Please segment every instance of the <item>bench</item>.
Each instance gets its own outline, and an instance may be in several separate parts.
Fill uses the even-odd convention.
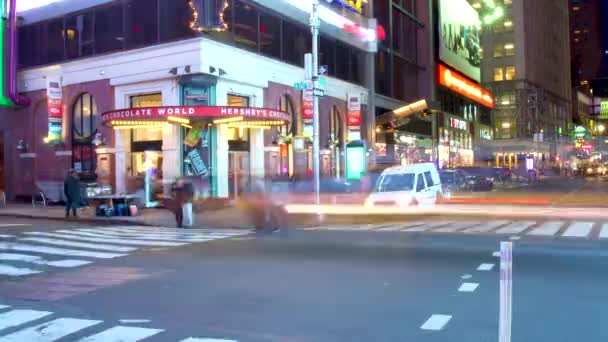
[[[32,197],[32,205],[34,208],[38,204],[46,207],[50,203],[55,203],[64,202],[65,198],[63,186],[63,182],[55,181],[41,181],[36,183],[37,191]]]

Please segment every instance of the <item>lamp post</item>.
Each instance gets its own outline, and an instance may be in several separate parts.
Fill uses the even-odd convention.
[[[320,204],[320,161],[319,110],[319,97],[316,90],[318,87],[319,70],[318,65],[318,40],[320,24],[318,13],[319,0],[312,0],[312,10],[310,20],[310,24],[312,35],[312,71],[313,93],[313,165],[314,181],[315,203]]]

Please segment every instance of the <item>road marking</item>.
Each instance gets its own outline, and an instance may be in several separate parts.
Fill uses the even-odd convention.
[[[52,314],[52,312],[29,310],[13,310],[8,312],[0,314],[0,330],[2,330],[19,325],[40,319],[44,317]],[[22,341],[27,341],[26,339]]]
[[[118,322],[125,324],[138,324],[149,323],[152,321],[148,319],[122,319]]]
[[[39,271],[27,268],[20,268],[8,265],[4,265],[0,264],[0,275],[15,276],[22,276],[41,273],[43,272]]]
[[[501,257],[500,251],[496,251],[492,253],[492,256],[495,257]]]
[[[477,283],[464,283],[459,287],[458,291],[461,292],[474,292],[477,288],[480,285]]]
[[[101,252],[85,251],[68,249],[52,247],[29,245],[25,244],[11,243],[0,243],[0,249],[18,251],[24,251],[44,254],[59,255],[82,257],[86,257],[106,259],[121,257],[125,256],[127,254],[121,254]]]
[[[32,224],[0,224],[0,227],[19,227],[32,226]]]
[[[562,235],[564,237],[587,237],[591,231],[592,228],[594,223],[592,222],[574,222],[576,223],[571,224]]]
[[[64,268],[69,268],[81,266],[92,263],[90,261],[76,260],[67,259],[65,260],[51,261],[43,259],[42,257],[30,255],[13,253],[0,253],[0,260],[11,261],[17,261],[31,263],[41,265],[45,265]]]
[[[564,224],[564,222],[558,221],[551,221],[549,222],[545,222],[538,227],[529,232],[527,235],[538,236],[554,236],[561,228]]]
[[[494,265],[495,264],[487,263],[482,263],[477,269],[477,271],[491,271],[493,269]]]
[[[76,231],[81,232],[100,234],[105,236],[103,237],[116,238],[126,238],[124,237],[134,238],[140,240],[159,240],[174,241],[197,242],[204,242],[226,236],[209,236],[211,235],[196,237],[198,236],[182,236],[174,234],[175,235],[153,234],[147,234],[143,235],[139,233],[127,233],[114,231],[110,231],[105,229],[79,229]]]
[[[180,342],[239,342],[236,340],[221,339],[211,338],[197,338],[189,337],[189,338],[179,341]]]
[[[479,224],[482,222],[476,221],[469,221],[465,222],[457,222],[450,225],[446,227],[436,229],[432,232],[438,232],[449,233],[458,231],[462,229],[471,227]]]
[[[426,227],[430,229],[444,226],[455,223],[457,221],[435,221],[427,224]]]
[[[135,327],[117,326],[106,330],[102,332],[79,340],[79,342],[105,342],[109,341],[132,342],[136,342],[147,338],[157,334],[165,330],[160,329],[155,329]]]
[[[179,235],[197,237],[205,237],[210,235],[225,236],[227,237],[245,235],[253,232],[249,230],[230,230],[218,229],[214,230],[208,229],[201,230],[185,229],[176,230],[170,229],[146,228],[123,227],[117,226],[113,226],[109,227],[99,227],[100,230],[108,230],[126,233],[137,234],[173,235],[177,234]]]
[[[505,227],[501,228],[496,231],[497,234],[518,234],[524,231],[531,226],[535,224],[536,224],[536,222],[530,221],[515,221],[517,222],[513,222]]]
[[[510,236],[509,239],[512,240],[520,240],[521,238],[520,236],[514,235],[512,236]]]
[[[392,231],[396,230],[403,231],[412,231],[412,229],[419,229],[428,222],[424,221],[416,221],[418,222],[402,223],[404,224],[395,223],[391,224],[387,227],[376,229],[374,230],[377,231]]]
[[[470,274],[464,274],[464,275],[460,277],[463,279],[468,279],[472,278],[472,275]]]
[[[10,306],[4,305],[0,305],[0,310],[10,308]]]
[[[608,238],[608,223],[604,223],[601,228],[599,235],[599,238]]]
[[[11,238],[15,237],[15,235],[5,234],[0,234],[0,238]]]
[[[0,341],[5,342],[21,342],[25,341],[34,342],[51,342],[94,325],[101,323],[103,321],[93,320],[89,320],[69,318],[59,318],[54,320],[25,329],[20,330],[14,333],[1,337]]]
[[[81,242],[77,242],[50,238],[45,238],[29,237],[27,238],[20,238],[19,241],[37,242],[39,243],[80,248],[91,249],[95,249],[114,252],[132,252],[138,249],[134,247],[116,246],[101,244],[97,244]]]
[[[135,240],[124,238],[110,238],[102,235],[96,234],[72,231],[65,230],[61,230],[60,233],[25,232],[23,234],[33,235],[50,236],[49,234],[53,234],[54,237],[64,238],[74,240],[96,242],[117,244],[126,245],[153,246],[170,246],[170,247],[187,245],[189,243],[184,243],[161,241],[147,241]]]
[[[510,222],[510,221],[503,220],[505,221],[498,220],[500,221],[492,221],[479,225],[478,226],[466,229],[462,232],[466,233],[486,233],[497,228],[502,226]]]
[[[420,329],[425,330],[433,330],[435,331],[442,330],[445,325],[451,320],[452,316],[450,315],[443,315],[433,314],[420,328]]]

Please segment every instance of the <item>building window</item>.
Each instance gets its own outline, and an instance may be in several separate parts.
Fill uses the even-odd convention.
[[[126,11],[126,38],[128,47],[131,48],[154,44],[154,43],[158,42],[159,35],[158,34],[158,12],[157,1],[141,0],[131,0],[127,2]]]
[[[504,79],[504,77],[503,68],[494,68],[494,81],[503,81]]]
[[[96,103],[93,97],[88,93],[83,93],[77,99],[72,109],[72,150],[73,168],[86,179],[94,179],[94,175],[96,167],[96,160],[95,147],[92,143],[92,139],[97,130],[98,113]]]
[[[513,19],[510,17],[509,17],[505,19],[503,23],[504,31],[507,32],[513,32]]]
[[[330,113],[329,118],[329,138],[330,142],[334,143],[334,142],[339,144],[342,140],[343,128],[342,130],[343,124],[340,113],[336,106],[333,106]]]
[[[503,44],[496,44],[494,47],[493,57],[497,58],[498,57],[503,57],[504,55],[504,48]]]
[[[283,22],[283,32],[282,56],[286,62],[299,66],[303,66],[304,62],[304,54],[310,51],[312,40],[311,33],[305,27],[287,22]]]
[[[260,16],[259,34],[260,38],[260,53],[279,59],[281,58],[281,20],[278,18],[270,15],[262,14]]]
[[[278,128],[279,134],[285,136],[291,135],[295,135],[296,131],[297,124],[296,119],[293,103],[288,95],[282,95],[279,101],[279,110],[286,112],[289,116],[290,122]]]
[[[123,46],[124,38],[123,13],[123,7],[119,3],[111,6],[96,10],[95,15],[95,53],[104,53],[121,50],[125,47]]]
[[[193,14],[187,1],[164,0],[160,0],[160,38],[161,42],[170,41],[195,36],[195,32],[190,27],[190,23],[193,19]]]
[[[94,27],[93,13],[86,13],[70,17],[67,18],[65,22],[65,30],[64,35],[66,43],[67,55],[68,59],[93,55],[94,51],[93,46],[94,41],[93,37]]]
[[[505,44],[504,45],[504,56],[511,56],[515,55],[514,48],[514,44],[510,42]]]
[[[227,100],[227,104],[228,106],[237,107],[249,107],[249,97],[231,94],[228,94]]]
[[[514,80],[515,78],[515,72],[516,74],[515,67],[513,66],[507,66],[505,69],[505,80]]]
[[[507,5],[511,5],[512,4],[512,0],[503,0],[504,4]]]
[[[236,45],[247,50],[257,51],[258,13],[256,9],[250,5],[242,1],[234,1],[233,4],[234,15],[233,32]]]

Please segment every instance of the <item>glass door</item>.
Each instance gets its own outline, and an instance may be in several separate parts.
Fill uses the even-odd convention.
[[[244,192],[248,191],[250,187],[250,171],[249,152],[237,151],[229,151],[229,197],[232,199],[236,199]]]

